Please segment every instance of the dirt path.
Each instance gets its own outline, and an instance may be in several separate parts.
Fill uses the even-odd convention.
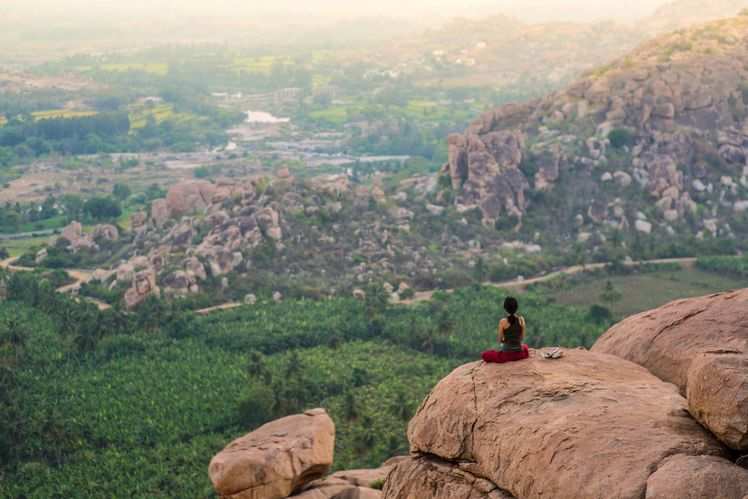
[[[559,277],[575,275],[580,273],[605,269],[610,263],[593,263],[595,264],[579,265],[567,267],[561,269],[544,275],[522,280],[517,279],[497,283],[489,282],[484,283],[484,285],[498,288],[521,290],[525,289],[531,285],[550,281]],[[628,267],[635,267],[650,264],[677,264],[683,267],[693,267],[698,259],[690,257],[688,258],[658,259],[654,260],[625,262],[624,265]],[[437,291],[442,291],[448,293],[455,292],[450,288],[449,290],[435,290],[416,292],[414,298],[400,302],[403,304],[411,304],[430,300]]]
[[[60,287],[56,291],[62,293],[74,293],[78,291],[82,284],[89,282],[93,274],[91,271],[79,269],[63,269],[74,282],[70,284]],[[15,265],[19,257],[13,257],[0,261],[0,268],[6,269],[12,272],[30,272],[36,270],[32,268],[19,266]],[[84,297],[85,300],[95,304],[101,310],[111,309],[111,305],[91,297]]]
[[[569,266],[544,275],[522,280],[514,280],[495,283],[487,282],[483,285],[499,288],[521,290],[531,285],[550,281],[559,277],[575,275],[580,273],[601,270],[607,267],[610,263],[593,263],[593,264]],[[628,267],[635,267],[650,264],[677,264],[685,268],[692,268],[698,260],[692,256],[687,258],[657,259],[653,260],[625,262],[624,265]],[[431,300],[437,291],[452,293],[453,289],[446,290],[433,290],[416,292],[412,299],[400,301],[399,304],[408,305]],[[217,312],[234,309],[242,306],[243,303],[231,302],[195,311],[196,314],[205,316]]]

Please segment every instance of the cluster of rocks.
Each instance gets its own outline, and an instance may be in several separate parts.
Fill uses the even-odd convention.
[[[748,451],[748,329],[748,290],[674,302],[659,309],[629,318],[608,331],[591,350],[566,350],[561,360],[546,360],[535,351],[528,361],[506,365],[471,363],[457,369],[437,385],[423,403],[407,429],[412,455],[398,464],[385,481],[384,499],[438,498],[529,498],[580,499],[606,497],[646,499],[698,498],[744,499],[748,494],[748,471],[734,462],[737,456]]]
[[[277,206],[259,193],[254,182],[238,183],[214,183],[196,180],[181,182],[170,188],[166,198],[152,201],[150,213],[136,213],[132,218],[133,239],[130,251],[131,256],[111,272],[99,274],[112,287],[127,287],[124,298],[128,308],[136,307],[150,295],[181,295],[200,292],[202,283],[210,277],[222,277],[246,264],[245,254],[267,240],[281,246],[283,236],[280,217]],[[231,212],[223,208],[230,200]]]
[[[718,232],[730,236],[729,219],[748,210],[748,102],[742,86],[748,77],[748,16],[718,22],[699,30],[685,30],[661,37],[619,61],[580,80],[566,90],[527,104],[509,104],[483,115],[463,133],[449,137],[449,158],[441,173],[450,179],[456,206],[479,208],[487,225],[503,217],[521,218],[532,206],[530,192],[554,190],[564,176],[568,197],[575,201],[588,233],[606,225],[650,234],[656,226],[666,228],[695,219],[703,235]],[[656,204],[656,218],[638,222],[635,213],[645,211],[650,204]],[[617,132],[616,144],[610,144],[611,132]],[[568,220],[567,227],[574,230],[574,223]],[[633,188],[646,195],[633,195]]]
[[[106,224],[96,225],[90,233],[84,233],[82,223],[75,221],[64,228],[58,240],[62,240],[69,249],[74,253],[82,250],[98,251],[100,249],[99,245],[103,242],[114,242],[118,241],[120,236],[119,231],[114,225]]]
[[[136,307],[150,296],[183,296],[205,291],[211,286],[229,286],[229,277],[259,271],[271,271],[290,276],[307,277],[330,285],[329,294],[352,290],[387,275],[396,276],[397,289],[387,292],[392,295],[407,293],[406,289],[419,279],[435,281],[438,274],[453,265],[468,265],[463,261],[488,250],[469,228],[454,231],[447,224],[441,233],[442,253],[436,256],[424,241],[432,240],[434,222],[443,222],[445,207],[430,200],[436,180],[433,176],[408,179],[396,193],[386,194],[380,177],[374,178],[371,186],[354,186],[346,175],[321,176],[299,183],[287,172],[280,171],[276,176],[212,182],[200,180],[184,181],[170,188],[165,198],[153,201],[149,211],[135,213],[131,219],[131,232],[121,238],[123,260],[115,268],[96,271],[96,279],[113,289],[122,289],[127,307]],[[537,252],[538,246],[512,242],[503,250]],[[502,250],[498,233],[496,239],[488,242],[494,249]],[[257,264],[258,252],[263,261]]]
[[[314,409],[299,415],[290,416],[271,422],[232,442],[212,459],[209,466],[209,476],[218,495],[224,499],[283,499],[289,497],[301,499],[381,499],[382,495],[379,489],[388,474],[400,460],[394,459],[386,463],[380,469],[342,471],[327,475],[333,462],[335,438],[335,425],[324,409]]]

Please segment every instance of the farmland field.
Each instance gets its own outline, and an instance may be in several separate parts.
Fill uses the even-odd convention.
[[[681,269],[617,276],[613,275],[589,276],[584,277],[554,294],[557,304],[587,307],[593,303],[603,304],[601,298],[608,280],[612,283],[614,288],[620,293],[620,300],[606,305],[616,318],[621,318],[660,306],[673,300],[740,288],[748,286],[747,281],[697,269]]]
[[[41,236],[43,237],[9,240],[0,240],[0,248],[5,248],[9,253],[13,257],[19,256],[27,252],[33,248],[40,248],[49,242],[50,238],[49,236]]]

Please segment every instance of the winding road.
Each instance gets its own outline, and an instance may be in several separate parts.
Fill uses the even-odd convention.
[[[580,273],[604,269],[610,265],[610,263],[593,263],[593,264],[569,266],[543,275],[527,279],[522,279],[518,278],[510,281],[498,282],[485,282],[484,285],[498,288],[523,290],[531,285],[550,281],[559,277],[575,275]],[[691,268],[696,264],[697,258],[693,257],[682,258],[660,259],[637,261],[632,261],[624,262],[624,266],[632,268],[644,265],[671,264],[677,264],[685,268]],[[413,299],[400,301],[403,304],[410,304],[430,300],[437,291],[452,293],[453,289],[446,290],[433,290],[416,292]]]

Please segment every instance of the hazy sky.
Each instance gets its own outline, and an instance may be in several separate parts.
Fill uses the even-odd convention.
[[[365,16],[410,17],[447,17],[460,16],[469,17],[490,14],[505,13],[529,20],[585,20],[611,17],[629,20],[649,14],[667,0],[413,0],[163,0],[0,0],[0,16],[19,16],[50,17],[69,20],[77,17],[144,16],[149,18],[164,16],[188,17],[208,15],[218,17],[248,16],[258,19],[287,15],[294,19],[299,18],[316,21]]]

